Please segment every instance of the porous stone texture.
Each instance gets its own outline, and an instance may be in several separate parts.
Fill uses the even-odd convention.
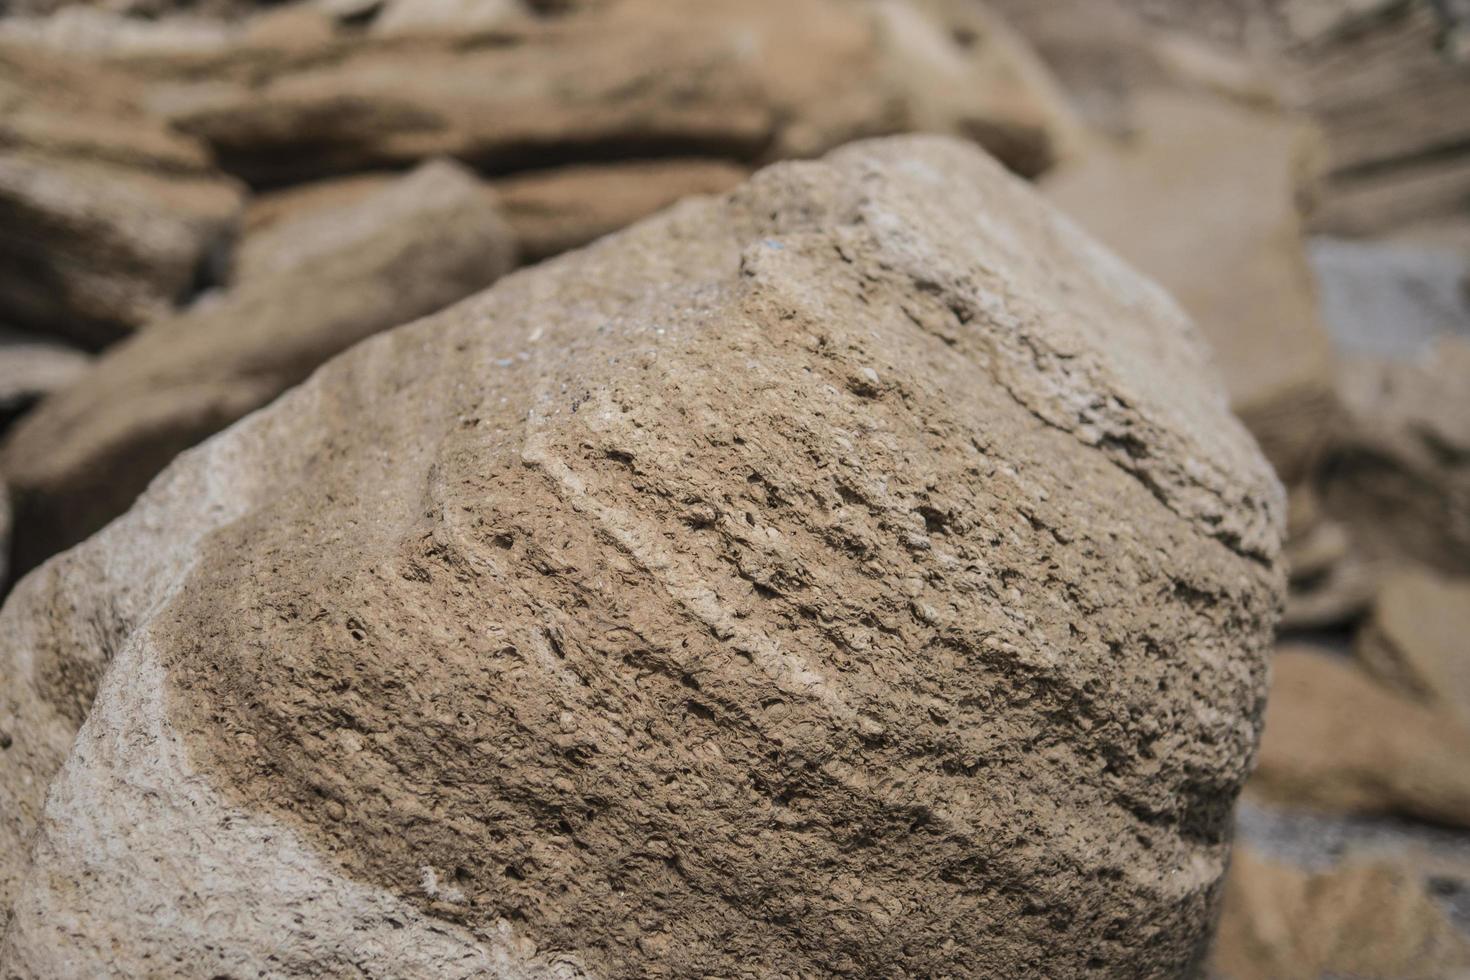
[[[57,334],[90,346],[104,345],[172,311],[215,274],[234,231],[242,199],[241,187],[211,170],[207,153],[199,144],[142,113],[131,99],[127,79],[95,68],[79,68],[0,46],[0,309],[13,324]]]
[[[1122,149],[1094,152],[1045,181],[1046,194],[1140,269],[1157,278],[1195,318],[1214,349],[1236,409],[1288,485],[1307,475],[1328,433],[1332,417],[1333,367],[1331,340],[1318,314],[1314,279],[1306,256],[1300,211],[1300,189],[1311,170],[1315,144],[1310,127],[1277,111],[1241,105],[1218,96],[1157,90],[1135,96],[1139,135]]]
[[[1447,825],[1470,828],[1470,728],[1454,715],[1410,699],[1378,684],[1352,660],[1307,647],[1287,647],[1274,658],[1271,693],[1258,767],[1249,789],[1267,801],[1345,812],[1398,814]]]
[[[1377,595],[1370,617],[1354,638],[1354,654],[1379,680],[1407,695],[1458,716],[1463,723],[1470,724],[1470,579],[1447,579],[1415,570],[1404,570],[1387,578]]]
[[[12,569],[19,574],[85,537],[122,512],[175,455],[273,399],[325,361],[365,337],[435,311],[486,286],[514,265],[512,237],[484,186],[455,163],[430,163],[361,200],[281,223],[253,252],[246,276],[226,294],[203,301],[187,313],[154,325],[102,355],[87,373],[18,423],[0,448],[0,464],[10,481],[17,520]]]
[[[1272,627],[1281,599],[1282,492],[1209,371],[1207,351],[1178,307],[970,145],[936,137],[855,144],[821,161],[773,166],[723,198],[694,199],[590,247],[513,275],[476,299],[355,347],[275,404],[177,460],[125,518],[25,579],[0,615],[1,722],[15,742],[0,758],[0,881],[14,908],[0,961],[14,975],[163,973],[557,976],[1179,976],[1203,962],[1229,846],[1230,809],[1255,751]],[[65,756],[27,862],[22,851],[46,782]],[[68,757],[68,742],[102,676],[96,703]]]
[[[815,155],[855,137],[916,129],[963,133],[984,141],[1018,169],[1043,167],[1055,157],[1071,118],[1033,57],[979,6],[956,0],[704,0],[695,19],[683,5],[659,0],[613,0],[550,17],[519,17],[481,35],[342,38],[304,49],[247,48],[195,58],[128,59],[128,67],[150,84],[154,108],[213,147],[222,165],[256,183],[278,183],[410,162],[435,154],[452,155],[491,173],[632,158],[704,156],[750,163]]]

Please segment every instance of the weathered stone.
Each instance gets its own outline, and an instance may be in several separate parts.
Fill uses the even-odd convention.
[[[125,81],[100,72],[85,72],[0,47],[0,309],[17,325],[53,332],[89,345],[102,345],[170,311],[207,279],[232,235],[241,200],[241,188],[212,172],[202,147],[145,116],[129,101]]]
[[[1318,314],[1314,284],[1304,247],[1298,203],[1302,177],[1309,169],[1315,143],[1308,127],[1279,113],[1245,107],[1212,95],[1153,92],[1136,97],[1140,133],[1128,147],[1111,152],[1101,149],[1046,179],[1046,194],[1143,271],[1157,279],[1191,312],[1214,348],[1235,407],[1288,484],[1307,474],[1328,432],[1332,414],[1333,366],[1331,342]]]
[[[1286,648],[1274,658],[1271,693],[1258,765],[1250,790],[1271,801],[1347,811],[1395,813],[1470,828],[1470,729],[1452,715],[1421,705],[1379,685],[1349,659],[1305,648]]]
[[[513,275],[477,299],[355,347],[284,398],[177,461],[122,520],[24,580],[0,614],[1,723],[16,741],[0,758],[0,881],[15,907],[0,960],[19,976],[99,972],[542,976],[1180,974],[1202,961],[1227,852],[1231,806],[1255,744],[1272,623],[1281,594],[1281,491],[1209,373],[1206,351],[1175,304],[974,149],[951,139],[907,138],[846,147],[823,162],[773,166],[724,198],[697,198],[588,248]],[[27,872],[19,845],[102,675],[97,701],[51,791]]]
[[[210,142],[225,167],[256,182],[278,182],[402,164],[437,154],[454,156],[490,172],[628,158],[710,156],[748,162],[813,155],[858,136],[913,129],[963,133],[980,139],[1020,171],[1046,166],[1070,121],[1037,63],[1005,29],[975,5],[937,0],[706,0],[698,17],[665,0],[616,0],[553,17],[519,17],[481,35],[345,38],[306,51],[244,50],[192,59],[133,59],[131,69],[152,81],[153,105],[183,129]]]
[[[1392,978],[1460,976],[1470,968],[1470,946],[1428,893],[1419,876],[1393,863],[1351,864],[1317,874],[1261,858],[1248,849],[1239,849],[1234,857],[1226,885],[1220,929],[1211,963],[1212,974],[1223,980],[1277,980],[1288,977],[1375,977]]]
[[[1456,339],[1443,339],[1411,361],[1348,358],[1340,371],[1338,391],[1342,417],[1318,478],[1323,510],[1349,530],[1354,548],[1364,559],[1386,566],[1415,562],[1452,575],[1470,575],[1470,410],[1470,343]]]
[[[1456,715],[1470,726],[1470,579],[1445,579],[1419,571],[1403,571],[1389,577],[1376,596],[1371,617],[1355,637],[1354,653],[1367,669],[1386,684],[1409,696]]]
[[[87,374],[19,422],[0,450],[0,465],[10,482],[19,526],[12,545],[13,569],[21,573],[86,536],[123,511],[176,454],[274,398],[332,356],[365,337],[435,311],[493,281],[513,264],[513,242],[482,184],[453,163],[431,163],[355,205],[323,210],[299,222],[284,222],[238,287],[174,319],[160,322],[104,354]]]

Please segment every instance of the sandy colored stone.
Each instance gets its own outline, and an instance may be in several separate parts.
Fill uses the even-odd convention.
[[[992,5],[1024,36],[1059,82],[1081,115],[1098,131],[1118,137],[1134,134],[1147,122],[1138,115],[1137,96],[1159,89],[1207,93],[1243,104],[1263,106],[1279,105],[1283,99],[1274,80],[1280,76],[1269,63],[1241,51],[1238,47],[1161,25],[1140,13],[1139,4],[1121,0],[991,0]]]
[[[241,190],[235,183],[212,172],[202,147],[141,113],[129,97],[126,81],[96,69],[79,69],[0,46],[0,309],[14,323],[96,346],[116,339],[175,308],[210,278],[230,240],[241,203]]]
[[[24,580],[0,614],[0,664],[17,683],[0,691],[0,722],[16,741],[0,758],[0,872],[15,909],[0,958],[10,973],[189,972],[295,975],[437,976],[1178,975],[1203,960],[1227,853],[1231,805],[1253,755],[1281,574],[1282,493],[1210,373],[1204,347],[1177,306],[972,147],[941,138],[859,143],[818,162],[776,165],[725,197],[693,199],[594,245],[516,274],[471,301],[358,346],[265,410],[178,460],[122,520]],[[16,861],[43,784],[63,759],[27,868]],[[96,705],[67,752],[98,678]]]
[[[380,11],[372,18],[369,30],[377,35],[395,35],[432,33],[436,32],[493,29],[526,14],[527,7],[523,0],[387,0]]]
[[[682,5],[659,0],[616,0],[546,17],[520,16],[481,34],[341,38],[308,50],[242,49],[194,58],[129,59],[130,69],[150,82],[153,106],[183,129],[209,142],[226,168],[258,183],[277,183],[408,163],[436,154],[451,155],[490,173],[616,160],[661,157],[719,157],[745,163],[810,156],[859,136],[915,129],[963,133],[982,140],[1019,170],[1046,166],[1072,123],[1039,63],[982,7],[953,0],[704,0],[696,18]]]
[[[724,161],[691,159],[577,166],[534,172],[497,181],[495,187],[508,222],[514,230],[524,261],[534,261],[580,246],[649,215],[689,195],[724,192],[735,186],[746,176],[746,169]]]
[[[9,479],[19,526],[12,545],[13,569],[22,572],[85,537],[124,511],[173,456],[276,397],[329,358],[367,336],[438,310],[491,282],[513,265],[513,241],[483,185],[457,165],[441,161],[426,165],[354,205],[323,209],[299,222],[285,222],[257,252],[240,286],[178,317],[156,324],[100,357],[90,371],[17,424],[0,449],[0,464]]]
[[[74,383],[87,369],[92,359],[87,353],[43,337],[0,327],[0,422],[11,420],[46,395]]]
[[[1346,358],[1339,375],[1338,394],[1343,414],[1317,481],[1324,511],[1349,529],[1355,549],[1367,559],[1385,565],[1418,563],[1450,575],[1470,575],[1470,396],[1470,341],[1444,338],[1412,359]]]
[[[1111,152],[1100,150],[1045,180],[1047,195],[1173,294],[1194,317],[1214,349],[1234,406],[1288,484],[1307,473],[1326,435],[1332,412],[1332,344],[1318,314],[1314,282],[1303,244],[1298,191],[1309,169],[1315,143],[1310,129],[1291,117],[1235,104],[1212,95],[1156,92],[1137,97],[1141,132],[1127,148]]]
[[[1273,802],[1359,812],[1388,812],[1455,826],[1470,826],[1470,728],[1450,714],[1434,710],[1380,685],[1351,660],[1312,649],[1286,647],[1274,657],[1271,692],[1257,769],[1250,789]]]
[[[1443,578],[1420,571],[1406,570],[1390,576],[1377,594],[1371,616],[1355,636],[1354,652],[1366,668],[1386,684],[1449,713],[1470,725],[1470,580]]]
[[[1249,849],[1237,849],[1227,880],[1221,923],[1211,962],[1212,974],[1223,980],[1285,980],[1289,978],[1370,977],[1400,980],[1458,977],[1470,972],[1470,945],[1431,898],[1417,874],[1391,863],[1347,864],[1323,873],[1312,873],[1260,857]]]

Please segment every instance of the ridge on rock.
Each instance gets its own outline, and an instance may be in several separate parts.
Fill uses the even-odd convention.
[[[1179,976],[1202,964],[1228,853],[1231,809],[1257,743],[1271,629],[1281,602],[1282,493],[1208,367],[1206,349],[1176,305],[972,146],[943,137],[855,143],[818,162],[777,164],[725,196],[692,200],[582,250],[515,274],[469,302],[357,346],[273,405],[177,460],[123,519],[25,579],[0,614],[0,722],[15,742],[0,758],[0,897],[13,907],[0,967],[14,976],[172,970],[302,976],[348,970],[374,976],[1015,975]],[[38,824],[35,793],[65,756]]]

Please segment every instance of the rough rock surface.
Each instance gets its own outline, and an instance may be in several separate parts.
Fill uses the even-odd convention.
[[[275,229],[271,251],[259,250],[249,277],[221,296],[201,302],[192,311],[151,327],[105,353],[83,377],[20,421],[0,449],[0,465],[10,482],[17,519],[12,568],[20,574],[124,512],[149,481],[178,453],[274,398],[329,358],[367,336],[436,311],[492,282],[514,264],[511,236],[483,185],[454,163],[430,163],[356,204],[326,209]]]
[[[1277,112],[1244,107],[1210,95],[1152,92],[1137,97],[1140,134],[1125,150],[1096,152],[1047,178],[1046,194],[1144,272],[1158,279],[1193,316],[1214,348],[1234,405],[1286,482],[1292,483],[1308,470],[1326,434],[1331,417],[1333,376],[1331,341],[1318,315],[1314,283],[1305,250],[1298,202],[1300,185],[1310,166],[1313,143],[1310,128]]]
[[[1308,648],[1286,648],[1274,658],[1272,687],[1257,770],[1250,791],[1269,801],[1350,812],[1396,813],[1443,824],[1470,828],[1470,728],[1452,715],[1410,700],[1378,684],[1349,659]]]
[[[776,165],[723,199],[693,200],[588,248],[511,276],[477,299],[360,345],[274,405],[178,460],[124,518],[23,581],[0,615],[1,723],[15,742],[0,758],[0,879],[15,908],[0,960],[14,974],[176,971],[529,976],[1179,974],[1202,961],[1228,848],[1230,809],[1256,744],[1272,623],[1281,597],[1281,491],[1210,374],[1204,348],[1175,304],[969,145],[936,137],[852,145],[821,162]],[[49,799],[28,870],[17,866],[21,841],[109,657],[113,663]]]
[[[1020,170],[1047,165],[1071,122],[1037,62],[981,7],[958,0],[703,0],[699,19],[667,0],[618,0],[550,18],[523,17],[482,35],[341,39],[301,51],[250,49],[196,58],[132,59],[130,68],[151,82],[154,105],[182,128],[210,142],[225,167],[255,182],[279,182],[412,162],[437,153],[454,156],[490,172],[632,158],[710,156],[749,162],[814,155],[857,136],[916,129],[962,133],[980,139]]]
[[[1382,564],[1419,563],[1452,575],[1470,575],[1470,342],[1445,338],[1413,360],[1350,358],[1341,367],[1338,389],[1342,417],[1319,476],[1319,492],[1325,512],[1350,529],[1354,548],[1364,559]]]
[[[1347,865],[1317,875],[1263,858],[1245,847],[1235,853],[1226,887],[1220,929],[1211,961],[1212,973],[1222,980],[1280,980],[1286,978],[1353,977],[1416,978],[1459,977],[1470,971],[1470,946],[1427,892],[1419,877],[1407,869],[1387,862]]]
[[[241,188],[210,170],[206,153],[195,141],[169,131],[130,102],[125,81],[93,70],[79,70],[0,47],[0,309],[16,325],[53,332],[88,345],[101,345],[171,311],[209,278],[232,234],[241,203]]]
[[[1456,715],[1470,726],[1470,579],[1444,579],[1420,571],[1403,571],[1388,578],[1376,597],[1371,616],[1355,636],[1354,654],[1380,680],[1408,695]]]

